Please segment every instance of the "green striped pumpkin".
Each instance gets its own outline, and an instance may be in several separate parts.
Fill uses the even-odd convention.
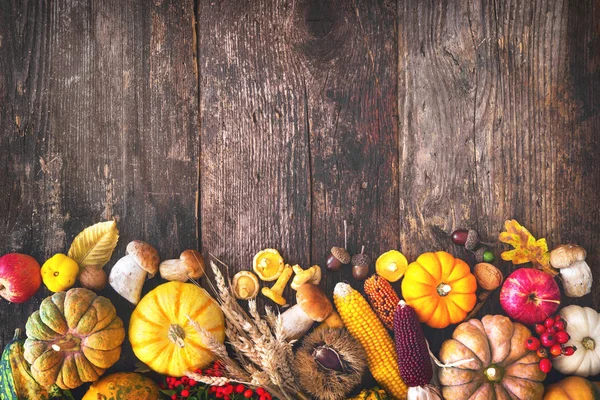
[[[61,391],[58,387],[54,386],[47,390],[37,383],[31,375],[29,365],[24,358],[24,354],[23,341],[20,337],[21,333],[21,329],[16,329],[14,337],[12,341],[8,343],[3,352],[0,361],[0,400],[46,400],[55,398],[59,398],[67,400],[73,399],[72,395],[67,391]]]

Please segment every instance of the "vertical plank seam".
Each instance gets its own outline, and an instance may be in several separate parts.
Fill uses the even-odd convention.
[[[202,232],[202,213],[201,209],[202,203],[202,175],[201,171],[202,151],[202,132],[201,125],[202,121],[201,112],[201,66],[198,52],[198,48],[200,41],[198,36],[200,31],[197,28],[198,22],[199,0],[193,0],[192,31],[193,36],[192,41],[192,52],[194,59],[194,64],[197,88],[196,96],[197,104],[197,133],[198,137],[197,160],[197,180],[196,203],[196,236],[198,249],[201,253],[203,249]]]
[[[469,30],[471,37],[474,50],[474,55],[475,59],[474,65],[475,85],[475,89],[473,103],[473,110],[472,145],[474,161],[474,170],[472,183],[473,193],[477,193],[478,179],[478,166],[477,157],[476,134],[477,110],[477,97],[479,81],[478,61],[478,57],[477,53],[478,49],[473,31],[470,8],[470,4],[467,4],[467,17],[469,25]],[[477,201],[478,196],[473,196],[473,201],[475,205],[475,224],[478,231],[480,231],[479,212]]]
[[[309,116],[308,93],[305,76],[302,78],[304,97],[304,117],[306,138],[308,165],[308,169],[309,177],[308,181],[309,201],[309,213],[310,217],[309,222],[309,242],[308,240],[309,265],[313,265],[313,214],[313,186],[312,181],[313,177],[312,170],[312,148]]]

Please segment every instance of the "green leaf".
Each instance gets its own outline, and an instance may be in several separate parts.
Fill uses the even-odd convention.
[[[110,260],[113,251],[116,246],[118,240],[119,234],[115,221],[108,221],[95,224],[85,229],[76,236],[72,243],[68,253],[69,257],[76,261],[80,268],[92,267],[100,269]]]

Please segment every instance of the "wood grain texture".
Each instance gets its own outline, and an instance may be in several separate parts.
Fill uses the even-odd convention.
[[[0,155],[2,232],[0,236],[0,252],[18,251],[33,254],[41,263],[55,252],[66,252],[73,237],[86,226],[102,220],[115,218],[119,223],[120,241],[110,266],[124,254],[126,244],[133,239],[142,239],[155,245],[163,258],[175,257],[184,249],[197,247],[195,208],[197,185],[198,129],[197,77],[195,73],[194,6],[192,1],[123,2],[117,1],[80,2],[2,1],[0,7],[0,100],[0,138],[3,150]],[[15,327],[24,327],[25,321],[49,293],[44,287],[33,300],[22,306],[3,304],[0,309],[2,324],[2,344],[6,343]],[[133,307],[108,287],[102,293],[114,302],[122,319],[127,322]],[[132,370],[134,359],[127,341],[122,358],[115,368]],[[159,280],[149,281],[145,291],[158,284]]]
[[[202,124],[201,195],[202,247],[221,257],[235,270],[251,268],[253,254],[262,248],[274,247],[280,250],[288,262],[307,266],[317,263],[323,267],[331,245],[343,245],[343,220],[348,219],[351,250],[357,251],[363,244],[372,255],[397,244],[397,137],[395,100],[396,84],[394,64],[395,54],[395,7],[382,3],[369,7],[338,2],[235,2],[201,3],[198,11],[200,83]],[[326,276],[322,284],[331,292],[336,281],[350,278],[350,268]]]
[[[68,1],[0,0],[0,254],[15,251],[32,254],[41,262],[58,251],[66,252],[73,237],[88,224],[115,217],[122,235],[111,266],[131,239],[143,239],[155,245],[164,259],[198,245],[229,263],[232,272],[250,269],[253,255],[262,248],[276,247],[291,264],[324,266],[331,245],[343,245],[343,219],[349,222],[349,251],[358,252],[362,245],[373,258],[392,247],[402,250],[411,261],[424,251],[446,250],[473,263],[473,255],[452,244],[447,235],[458,226],[477,229],[493,246],[497,258],[505,246],[495,241],[506,219],[515,218],[552,246],[570,241],[585,246],[596,281],[592,295],[563,301],[600,308],[600,167],[600,4],[597,0],[475,1],[380,0],[369,2],[335,0],[213,1],[195,0]],[[49,293],[45,288],[29,303],[14,306],[0,299],[0,342],[3,346]],[[360,288],[348,269],[325,274],[321,285],[330,294],[337,281],[345,280]],[[101,292],[113,301],[126,322],[133,308],[109,288]],[[425,330],[434,353],[452,330]],[[133,370],[134,358],[128,344],[115,370]],[[484,308],[482,313],[501,313],[496,293]],[[498,262],[507,275],[515,268],[507,262]],[[294,291],[285,290],[289,302],[294,303]],[[162,281],[148,281],[146,291]],[[561,378],[554,372],[548,381]]]
[[[399,2],[399,103],[401,132],[400,209],[407,214],[400,237],[412,260],[421,252],[437,248],[449,250],[472,261],[472,255],[452,245],[446,234],[459,227],[476,228],[484,238],[495,241],[506,219],[516,218],[537,237],[547,237],[550,247],[563,243],[579,243],[589,250],[588,260],[598,277],[598,190],[600,186],[600,171],[592,160],[598,158],[598,35],[598,3],[541,1],[531,2],[409,2]],[[597,279],[593,293],[581,299],[565,298],[564,302],[599,307]],[[436,349],[451,330],[428,332]],[[496,294],[482,313],[501,313]],[[499,261],[507,275],[517,267]],[[497,242],[494,246],[497,255],[507,247]]]

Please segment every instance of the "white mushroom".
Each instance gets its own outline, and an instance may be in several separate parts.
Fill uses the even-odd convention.
[[[137,304],[141,297],[142,288],[147,276],[151,278],[155,275],[158,270],[160,259],[157,251],[151,245],[142,241],[136,240],[129,243],[127,247],[127,255],[119,260],[112,268],[109,277],[109,285],[119,294],[133,304]]]
[[[580,246],[571,244],[567,245],[561,245],[551,251],[550,258],[550,262],[553,267],[560,269],[560,273],[562,277],[563,287],[565,294],[570,297],[581,297],[590,293],[593,279],[590,268],[585,261],[586,255],[585,249]]]
[[[286,311],[281,315],[284,334],[288,340],[300,339],[312,326],[314,322],[323,322],[333,311],[333,307],[326,295],[319,287],[311,284],[304,284],[298,288],[296,296],[297,304]]]
[[[205,265],[203,256],[197,250],[186,250],[181,254],[179,259],[172,259],[161,262],[159,268],[161,276],[164,280],[186,282],[190,278],[195,279],[199,279],[204,275]]]

